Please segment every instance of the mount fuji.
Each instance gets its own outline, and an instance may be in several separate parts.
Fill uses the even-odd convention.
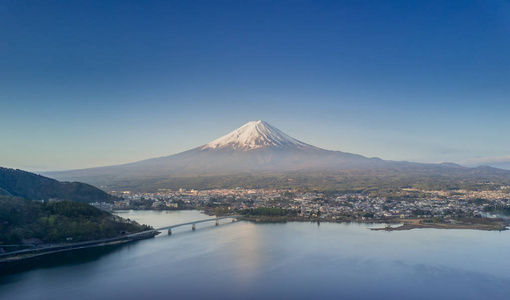
[[[292,172],[321,174],[325,172],[329,174],[341,172],[354,172],[386,174],[404,174],[408,173],[429,175],[446,174],[459,174],[474,170],[480,174],[479,168],[468,168],[453,164],[426,164],[401,161],[389,161],[376,158],[368,158],[360,155],[338,151],[327,150],[313,146],[298,140],[288,135],[266,122],[260,120],[250,122],[227,134],[202,146],[177,154],[120,165],[77,170],[44,173],[45,175],[59,180],[80,181],[101,186],[108,185],[128,187],[134,183],[150,181],[152,186],[167,183],[173,178],[196,178],[200,176],[230,176],[236,174],[270,174]],[[496,169],[486,169],[482,172],[493,174],[492,170],[505,171]]]
[[[319,148],[306,144],[287,135],[271,125],[261,120],[249,122],[236,130],[205,145],[199,148],[202,150],[209,149],[227,149],[247,151],[265,147],[283,148],[283,147],[304,149],[305,148],[317,150]]]

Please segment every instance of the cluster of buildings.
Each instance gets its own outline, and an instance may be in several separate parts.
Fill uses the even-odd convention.
[[[181,189],[177,190],[161,189],[154,193],[140,193],[128,191],[120,191],[111,193],[124,199],[109,205],[109,209],[200,209],[215,207],[225,208],[232,211],[262,207],[280,208],[295,211],[299,217],[317,217],[336,220],[381,220],[394,218],[435,217],[492,217],[487,207],[510,208],[510,195],[506,186],[499,190],[491,191],[468,191],[464,190],[444,191],[430,191],[410,189],[404,189],[399,192],[402,197],[371,197],[366,195],[353,193],[341,194],[327,194],[316,192],[301,192],[293,190],[265,189],[245,189],[241,188],[229,189],[199,190],[189,190]],[[407,197],[405,196],[419,193],[420,197]],[[107,208],[102,203],[103,209]]]

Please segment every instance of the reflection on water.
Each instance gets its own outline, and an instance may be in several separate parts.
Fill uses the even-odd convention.
[[[154,239],[145,240],[114,249],[110,252],[76,261],[0,277],[0,299],[237,299],[313,299],[321,297],[351,299],[506,299],[510,292],[510,258],[507,250],[510,245],[509,232],[490,232],[463,230],[442,230],[426,229],[394,232],[372,231],[365,224],[299,223],[271,224],[256,224],[248,222],[228,223],[215,227],[213,222],[199,225],[196,231],[186,228],[172,236],[163,234]],[[205,220],[210,217],[196,212],[130,212],[126,216],[134,219],[138,218],[156,227],[170,225],[162,222],[172,221],[176,224],[191,221],[198,216]]]
[[[126,244],[115,244],[106,246],[81,249],[46,255],[27,260],[23,260],[9,266],[4,269],[0,270],[0,275],[12,274],[40,268],[43,269],[55,268],[61,266],[83,264],[98,260],[103,256],[113,253],[122,247],[127,246]]]
[[[245,286],[250,285],[255,277],[259,266],[262,264],[262,253],[261,249],[263,245],[263,237],[260,232],[256,228],[257,225],[250,223],[244,224],[246,226],[239,226],[237,234],[241,235],[243,238],[243,242],[232,243],[232,262],[239,275],[238,278],[240,284]]]

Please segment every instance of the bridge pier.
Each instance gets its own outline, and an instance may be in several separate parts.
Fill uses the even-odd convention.
[[[172,230],[175,228],[183,226],[187,226],[192,225],[192,230],[195,231],[196,229],[196,224],[206,222],[210,222],[214,221],[216,226],[220,226],[220,220],[227,219],[231,218],[232,222],[237,222],[238,218],[242,218],[242,216],[238,215],[229,215],[231,216],[226,216],[211,218],[212,219],[201,220],[183,223],[181,224],[176,224],[170,225],[167,227],[162,227],[158,229],[155,230],[163,232],[167,230],[168,235],[172,235]]]

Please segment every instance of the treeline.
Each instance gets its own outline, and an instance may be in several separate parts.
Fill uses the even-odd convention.
[[[296,216],[298,212],[294,210],[290,210],[279,208],[258,207],[260,208],[249,209],[245,209],[238,212],[243,215],[254,216]]]
[[[498,214],[502,214],[506,216],[510,216],[510,207],[500,206],[487,206],[485,207],[484,208],[484,212]]]
[[[138,232],[151,229],[148,225],[141,225],[133,221],[127,220],[103,211],[84,203],[65,201],[44,203],[15,197],[0,197],[0,244],[20,244],[23,239],[36,238],[46,243],[67,242],[75,242],[116,237],[122,232]]]

